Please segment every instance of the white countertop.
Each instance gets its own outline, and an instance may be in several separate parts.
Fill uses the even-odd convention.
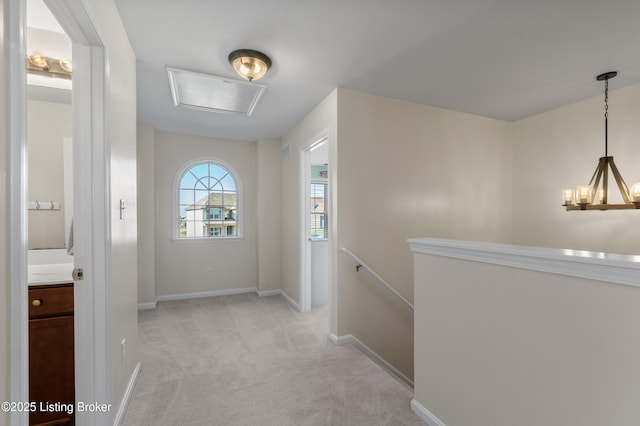
[[[63,263],[59,264],[46,264],[28,265],[28,286],[56,284],[71,283],[73,282],[72,272],[74,267],[73,263]]]

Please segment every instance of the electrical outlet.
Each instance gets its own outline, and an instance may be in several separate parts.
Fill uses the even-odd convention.
[[[121,363],[124,363],[126,355],[126,338],[123,338],[121,342]]]

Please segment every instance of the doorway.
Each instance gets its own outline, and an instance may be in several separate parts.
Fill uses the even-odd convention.
[[[109,215],[107,191],[109,176],[107,165],[105,127],[105,52],[101,40],[84,3],[73,0],[43,0],[46,6],[72,41],[73,71],[72,113],[73,129],[73,165],[75,178],[73,183],[74,249],[74,268],[84,267],[84,279],[74,285],[74,305],[76,392],[85,401],[111,401],[111,369],[108,327],[110,320],[110,299],[108,289],[110,262],[107,249]],[[10,215],[20,233],[19,237],[10,239],[11,265],[11,320],[10,394],[13,401],[28,401],[28,381],[27,308],[27,181],[25,125],[26,93],[25,45],[22,36],[26,26],[26,0],[12,0],[11,19],[17,25],[9,31],[9,42],[16,47],[11,53],[11,62],[19,83],[10,101],[16,130],[10,141],[12,151],[21,155],[10,170],[11,177],[20,184],[10,208]],[[76,413],[76,424],[112,425],[110,417],[95,412]],[[27,424],[28,413],[11,413],[11,424]]]
[[[314,306],[330,305],[330,248],[329,235],[330,207],[329,202],[330,198],[329,171],[329,143],[327,134],[313,139],[301,149],[300,173],[301,215],[301,260],[300,264],[301,276],[301,311],[310,312]]]

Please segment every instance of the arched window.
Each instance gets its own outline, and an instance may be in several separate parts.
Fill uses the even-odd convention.
[[[192,161],[180,170],[176,180],[176,202],[178,218],[175,235],[177,239],[228,238],[241,237],[240,194],[239,190],[240,183],[236,174],[230,166],[218,160],[210,159]]]

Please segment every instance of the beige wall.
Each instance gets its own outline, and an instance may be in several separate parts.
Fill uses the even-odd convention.
[[[224,140],[156,132],[155,137],[155,216],[156,223],[155,238],[156,292],[157,296],[249,288],[256,287],[257,278],[256,195],[256,143],[250,142]],[[176,175],[187,162],[204,157],[211,157],[222,160],[231,165],[239,175],[242,184],[243,228],[244,237],[239,240],[218,240],[174,241],[172,224],[177,218],[173,218],[173,186]],[[140,191],[153,190],[147,187],[140,187]]]
[[[507,122],[341,89],[338,93],[338,246],[349,248],[408,299],[412,301],[413,289],[412,256],[406,238],[424,236],[507,242],[511,240],[511,130]],[[339,294],[339,335],[353,334],[409,378],[413,378],[413,315],[365,272],[355,273],[355,262],[342,253],[338,256],[337,279]]]
[[[259,291],[275,290],[280,289],[281,280],[280,265],[281,228],[280,218],[281,214],[280,205],[281,201],[280,180],[280,140],[262,139],[257,141],[257,218],[257,242],[258,278],[257,287]]]
[[[600,156],[604,156],[604,124],[602,95],[548,112],[514,123],[513,166],[513,202],[514,242],[518,244],[634,254],[639,254],[640,227],[636,226],[640,218],[640,210],[572,212],[566,212],[561,205],[560,193],[562,189],[589,182]],[[637,165],[640,160],[640,123],[637,112],[640,101],[640,83],[626,88],[609,91],[609,155],[613,155],[621,173],[629,185],[640,180],[640,170]],[[617,195],[616,184],[612,179],[608,188]],[[615,87],[616,80],[612,80],[611,87]]]
[[[111,271],[111,328],[112,396],[115,409],[112,416],[116,413],[130,379],[138,361],[137,352],[137,200],[136,177],[136,64],[134,54],[121,21],[114,0],[87,0],[88,9],[105,44],[108,64],[107,121],[107,131],[110,156],[111,245],[110,249],[112,264]],[[121,362],[121,342],[126,338],[126,357]],[[124,219],[120,219],[120,200],[124,200],[126,207]]]
[[[416,253],[415,257],[416,339],[416,376],[415,399],[448,426],[475,425],[479,426],[600,425],[636,426],[640,417],[638,398],[640,394],[640,340],[638,330],[640,319],[640,289],[633,287],[565,276]]]
[[[156,221],[155,208],[155,192],[154,188],[155,176],[155,131],[152,126],[138,123],[137,140],[137,157],[138,207],[138,303],[155,303],[156,299],[155,278],[155,225]]]
[[[47,202],[54,201],[60,203],[60,210],[30,210],[28,215],[29,229],[28,245],[29,249],[40,248],[66,248],[64,214],[65,210],[64,199],[64,185],[63,138],[72,138],[72,106],[68,104],[30,100],[27,103],[27,139],[28,161],[28,202],[38,200],[45,208]]]

